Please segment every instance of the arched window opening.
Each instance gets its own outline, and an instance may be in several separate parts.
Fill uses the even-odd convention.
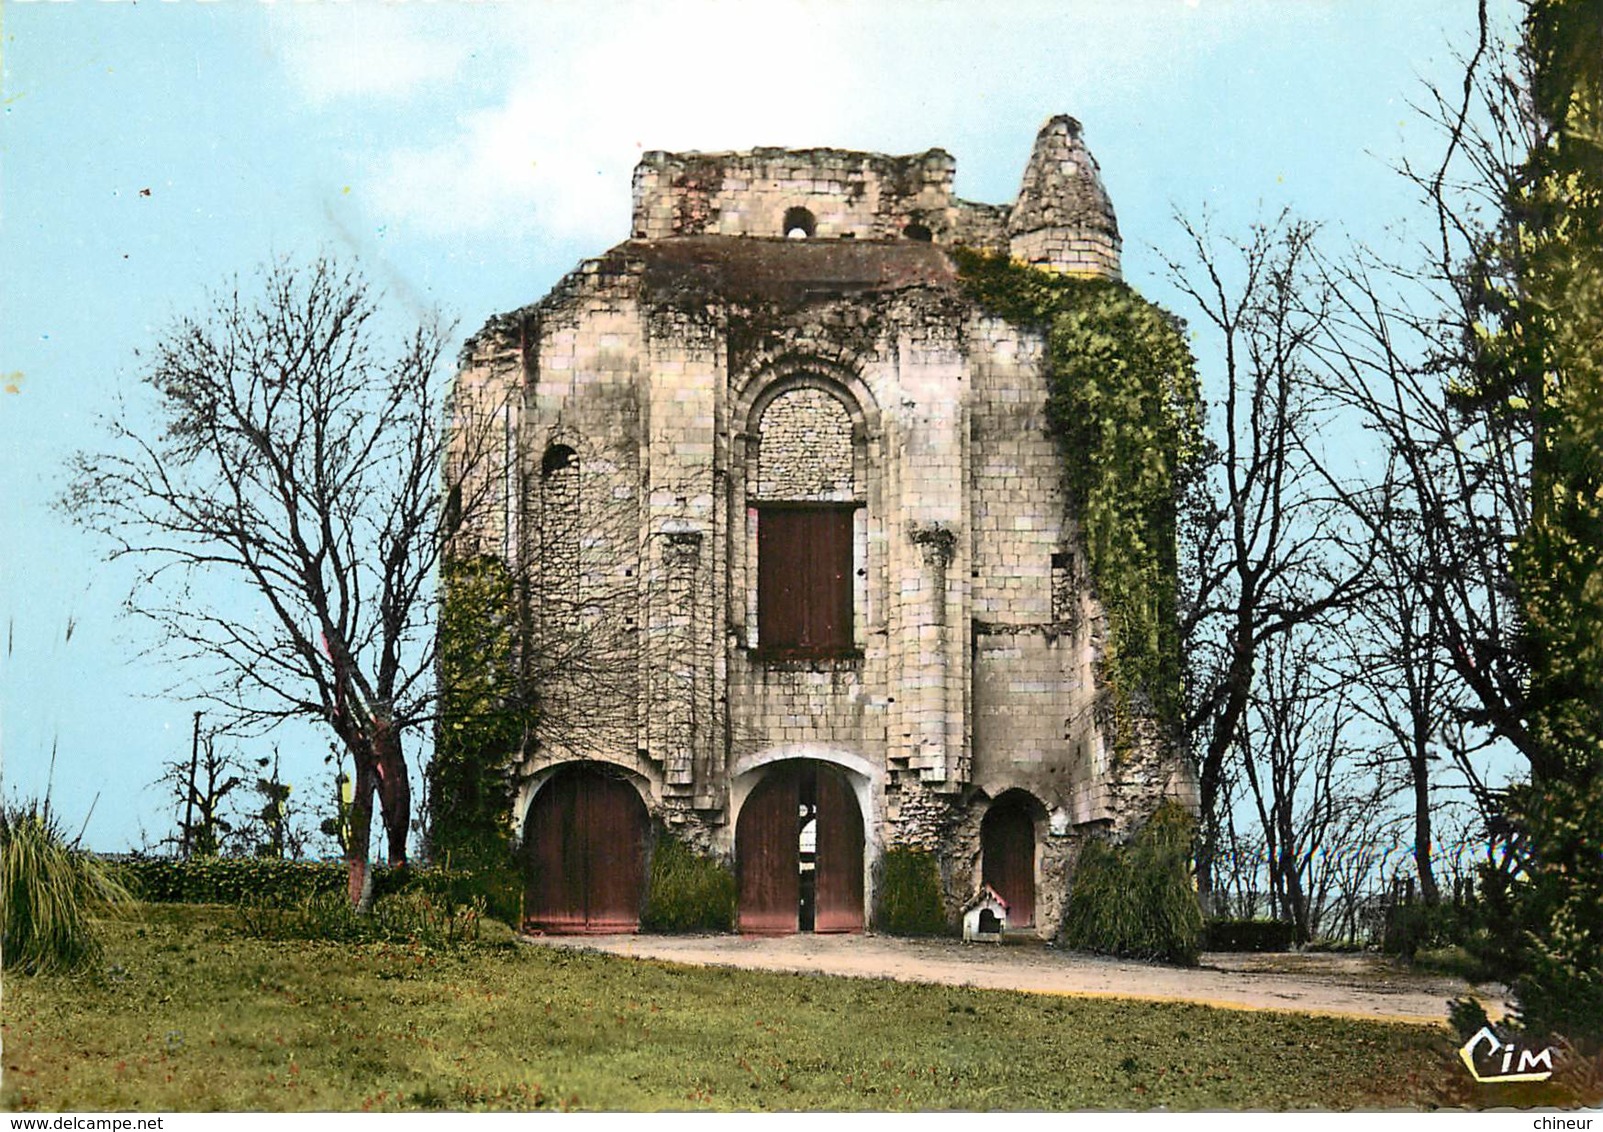
[[[571,629],[579,601],[580,553],[580,464],[574,449],[566,445],[551,444],[542,457],[538,525],[538,561],[530,574],[539,581],[535,598],[540,609],[542,625],[551,633]]]
[[[541,473],[543,478],[549,478],[555,473],[568,468],[576,462],[576,454],[572,448],[561,444],[552,444],[547,449],[542,460]]]
[[[821,387],[805,385],[783,391],[769,402],[759,418],[755,503],[757,528],[757,623],[759,648],[770,655],[814,658],[852,655],[855,647],[854,597],[855,521],[858,508],[852,418],[841,401]]]
[[[903,236],[910,240],[920,242],[931,242],[933,238],[932,230],[922,223],[914,221],[904,227]]]
[[[785,236],[792,239],[804,239],[814,237],[816,225],[815,216],[806,208],[796,206],[788,209],[784,215],[782,230]]]

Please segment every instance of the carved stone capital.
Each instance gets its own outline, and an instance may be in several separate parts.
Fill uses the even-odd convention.
[[[909,526],[909,538],[919,549],[927,565],[944,567],[950,564],[955,554],[956,542],[956,534],[949,528],[934,524],[924,526]]]
[[[665,558],[671,563],[682,564],[693,563],[699,555],[703,537],[702,532],[693,530],[679,530],[666,532],[663,537]]]

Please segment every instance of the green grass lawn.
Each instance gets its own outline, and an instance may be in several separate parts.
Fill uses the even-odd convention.
[[[77,977],[6,977],[2,1105],[13,1110],[811,1109],[1383,1108],[1428,1106],[1454,1042],[1443,1029],[1166,1004],[1056,997],[814,976],[706,970],[498,942],[443,951],[408,945],[277,942],[245,937],[228,908],[149,907],[139,921],[119,925],[97,970]]]

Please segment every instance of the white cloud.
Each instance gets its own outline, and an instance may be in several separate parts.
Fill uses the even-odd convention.
[[[292,86],[307,102],[322,104],[353,97],[393,99],[411,96],[428,85],[444,83],[455,77],[468,53],[468,46],[430,33],[424,12],[406,5],[324,1],[316,4],[274,5],[270,10],[278,53]]]
[[[383,162],[371,193],[382,213],[440,235],[493,228],[515,235],[544,230],[611,243],[627,230],[629,172],[644,149],[722,149],[764,144],[839,144],[851,113],[852,76],[845,72],[847,55],[831,49],[818,25],[783,18],[793,7],[682,3],[628,10],[628,17],[603,20],[569,38],[546,38],[530,27],[527,53],[498,104],[462,115],[455,135],[436,145],[407,147]]]
[[[701,0],[644,0],[638,3],[493,6],[493,35],[479,19],[452,28],[435,21],[436,39],[424,41],[413,26],[391,23],[356,55],[370,85],[382,51],[396,50],[395,69],[418,82],[458,65],[463,51],[488,46],[472,67],[473,88],[448,86],[428,103],[448,127],[416,131],[432,140],[393,147],[377,159],[363,194],[384,219],[440,238],[501,232],[508,240],[555,232],[600,248],[627,234],[629,173],[644,149],[707,150],[820,145],[912,152],[940,144],[964,161],[965,140],[976,151],[993,150],[999,133],[1026,145],[1039,121],[1055,112],[1085,113],[1081,104],[1095,97],[1130,97],[1134,88],[1177,70],[1239,20],[1210,20],[1184,7],[1109,10],[1044,0],[980,5],[898,0],[866,5],[840,0],[768,0],[760,5]],[[363,91],[354,70],[341,71],[325,56],[312,87],[328,96]],[[355,34],[348,29],[315,49],[332,53]],[[452,114],[445,107],[473,103],[483,108]]]

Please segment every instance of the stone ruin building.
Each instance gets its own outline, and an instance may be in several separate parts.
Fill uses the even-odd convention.
[[[478,551],[500,557],[527,588],[530,652],[560,659],[543,675],[541,733],[518,759],[514,820],[527,865],[526,927],[549,931],[632,930],[638,923],[653,849],[665,831],[735,869],[743,932],[854,931],[873,926],[885,851],[903,846],[935,853],[950,924],[985,884],[1007,900],[1009,927],[1050,935],[1060,921],[1078,847],[1089,834],[1137,825],[1161,798],[1191,793],[1183,758],[1163,740],[1114,758],[1097,666],[1105,626],[1061,479],[1066,454],[1046,428],[1043,336],[983,311],[966,295],[949,252],[955,245],[1002,253],[1051,270],[1118,277],[1121,241],[1112,208],[1076,120],[1055,116],[1040,131],[1013,204],[975,204],[953,196],[954,159],[940,149],[903,157],[828,149],[645,154],[634,174],[631,238],[573,271],[537,304],[493,320],[464,347],[458,401],[501,414],[506,446],[494,513],[472,528]]]

